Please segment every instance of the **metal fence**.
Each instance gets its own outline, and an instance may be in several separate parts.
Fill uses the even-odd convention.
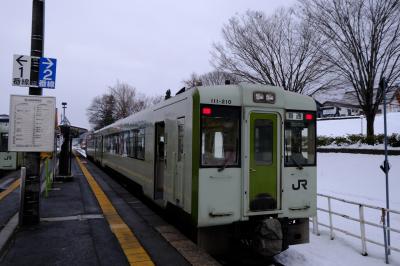
[[[391,251],[400,252],[400,248],[393,246],[390,242],[387,237],[391,232],[400,234],[400,230],[395,228],[386,226],[386,218],[387,213],[398,215],[400,215],[400,211],[380,207],[347,200],[332,196],[317,193],[319,198],[325,198],[327,201],[327,209],[318,207],[317,215],[311,219],[313,226],[313,233],[320,236],[319,226],[325,227],[329,229],[329,234],[331,239],[334,240],[334,230],[345,234],[349,236],[357,238],[361,240],[361,254],[365,256],[368,255],[367,250],[367,242],[373,244],[380,246],[385,248],[385,255]],[[341,217],[347,220],[358,222],[360,227],[360,235],[341,228],[336,227],[333,223],[333,215]],[[332,201],[336,201],[358,206],[359,212],[358,217],[354,217],[332,210]],[[366,235],[365,225],[369,225],[381,229],[383,234],[384,243],[368,238]],[[371,209],[379,212],[381,222],[379,223],[372,222],[365,219],[364,210],[366,209]],[[328,224],[325,224],[318,221],[318,211],[323,212],[328,214]],[[387,259],[385,263],[389,263]]]

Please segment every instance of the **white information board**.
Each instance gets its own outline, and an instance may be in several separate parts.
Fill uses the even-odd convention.
[[[10,104],[9,144],[9,151],[38,152],[50,152],[54,150],[55,119],[56,97],[33,96],[11,95]]]

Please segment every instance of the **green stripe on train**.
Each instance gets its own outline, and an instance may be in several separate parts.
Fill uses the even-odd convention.
[[[199,159],[200,149],[200,95],[197,88],[193,95],[193,116],[192,123],[193,121],[192,136],[192,191],[191,212],[191,216],[193,221],[195,225],[197,225],[198,219],[198,203],[199,181],[199,163],[200,157]]]

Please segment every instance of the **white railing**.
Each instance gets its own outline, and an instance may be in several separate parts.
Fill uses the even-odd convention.
[[[317,193],[318,197],[327,199],[327,209],[317,207],[317,215],[310,220],[313,225],[313,233],[320,236],[319,227],[320,225],[329,229],[329,234],[331,239],[334,240],[334,231],[337,231],[361,240],[361,254],[365,256],[368,255],[367,250],[367,242],[380,246],[385,248],[386,263],[388,263],[388,259],[387,255],[392,251],[400,252],[400,248],[392,246],[388,239],[391,232],[400,234],[400,230],[395,228],[386,226],[386,214],[391,214],[400,215],[400,211],[380,207],[347,200],[332,196]],[[360,226],[360,234],[353,233],[341,228],[334,226],[333,221],[333,215],[341,217],[347,220],[358,222]],[[332,210],[332,201],[336,201],[357,206],[359,207],[359,213],[358,217],[354,217]],[[365,225],[373,226],[382,230],[384,239],[383,243],[369,238],[366,235]],[[376,223],[365,220],[364,210],[366,209],[376,210],[380,212],[380,223]],[[323,212],[328,214],[328,224],[325,224],[318,221],[318,211]]]

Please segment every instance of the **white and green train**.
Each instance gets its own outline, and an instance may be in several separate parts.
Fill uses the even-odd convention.
[[[214,254],[223,251],[234,240],[245,242],[261,254],[271,256],[287,249],[289,245],[309,242],[309,217],[316,215],[316,104],[312,98],[283,90],[278,87],[243,83],[238,85],[196,87],[181,93],[150,108],[118,121],[93,133],[87,141],[87,155],[103,166],[111,168],[137,183],[142,188],[144,195],[163,207],[178,209],[183,216],[190,217],[191,224],[196,230],[197,244]]]
[[[8,149],[8,138],[9,130],[8,132],[9,124],[9,119],[8,115],[0,115],[0,171],[4,171],[15,170],[20,166],[22,158],[21,154],[16,152],[9,152]]]

